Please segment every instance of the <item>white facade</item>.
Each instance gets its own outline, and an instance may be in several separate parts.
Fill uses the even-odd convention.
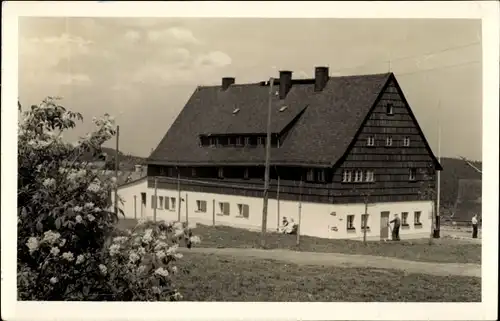
[[[260,231],[261,227],[263,198],[181,191],[181,199],[180,220],[207,225],[223,225]],[[343,239],[363,239],[363,232],[361,225],[362,215],[365,211],[365,204],[331,204],[309,203],[303,202],[301,206],[300,234],[324,238]],[[432,224],[432,201],[400,202],[369,204],[368,209],[368,224],[367,238],[371,240],[378,239],[390,238],[390,229],[386,228],[387,217],[383,218],[381,212],[385,213],[391,221],[396,213],[403,219],[403,213],[407,213],[406,226],[401,226],[400,235],[402,239],[408,238],[425,237],[430,235]],[[120,207],[124,212],[126,218],[153,218],[154,212],[152,205],[154,198],[154,188],[147,188],[147,177],[138,181],[130,183],[119,188],[118,193],[123,202]],[[293,219],[295,223],[299,223],[299,202],[279,200],[279,219],[278,215],[278,202],[274,199],[269,199],[267,227],[271,231],[276,231],[283,217]],[[156,214],[157,220],[178,221],[179,202],[177,190],[157,189],[158,200]],[[354,216],[352,220],[354,229],[347,229],[350,214]],[[414,225],[417,216],[416,212],[420,212],[420,225]],[[175,202],[175,209],[171,207],[172,198]]]

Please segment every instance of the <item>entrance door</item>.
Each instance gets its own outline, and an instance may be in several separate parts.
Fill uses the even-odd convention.
[[[389,227],[388,227],[390,211],[384,211],[382,213],[381,211],[380,224],[380,238],[381,240],[386,239],[389,237]]]
[[[144,212],[146,208],[146,193],[141,193],[141,219],[144,215]]]

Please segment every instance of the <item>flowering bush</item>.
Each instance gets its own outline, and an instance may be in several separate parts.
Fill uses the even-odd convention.
[[[57,103],[57,99],[49,97],[26,113],[19,125],[18,142],[18,294],[20,300],[173,300],[181,298],[171,284],[170,277],[176,270],[171,264],[181,256],[175,253],[179,234],[187,234],[182,224],[152,223],[141,223],[131,232],[109,241],[119,217],[111,209],[111,192],[116,186],[115,177],[106,177],[98,171],[90,169],[89,163],[80,161],[84,153],[92,153],[95,157],[101,153],[101,145],[115,135],[114,121],[107,113],[103,118],[92,120],[98,129],[73,144],[62,141],[63,132],[75,127],[75,121],[84,119],[80,114],[68,111]],[[193,237],[189,242],[195,243],[200,240]]]

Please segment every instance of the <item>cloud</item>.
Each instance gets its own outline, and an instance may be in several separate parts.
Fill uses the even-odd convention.
[[[134,30],[128,30],[125,34],[124,36],[127,40],[132,42],[136,42],[141,38],[141,34],[138,31]]]
[[[224,67],[231,64],[232,63],[232,59],[226,53],[219,51],[212,51],[205,54],[200,55],[196,60],[196,62],[195,62],[197,66],[214,67],[218,68],[219,67]]]
[[[148,32],[148,39],[152,42],[170,42],[174,41],[178,43],[191,44],[201,44],[202,42],[194,36],[191,30],[185,28],[177,27],[167,28],[169,29],[157,30],[152,30]]]

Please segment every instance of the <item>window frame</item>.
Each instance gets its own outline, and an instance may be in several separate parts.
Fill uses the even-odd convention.
[[[249,211],[249,206],[248,204],[238,203],[237,205],[238,211],[238,213],[237,217],[242,218],[249,219],[250,209]],[[247,213],[246,217],[245,215],[245,208],[247,212]]]
[[[414,211],[414,225],[417,226],[422,226],[421,217],[422,211]]]
[[[343,183],[347,183],[352,182],[352,170],[346,169],[345,168],[342,172],[342,181]]]
[[[401,212],[401,226],[409,226],[408,220],[409,214],[409,212]]]
[[[374,147],[375,145],[375,140],[374,136],[368,136],[367,138],[367,142],[366,146],[370,147]]]
[[[354,221],[355,223],[355,215],[353,214],[348,214],[346,217],[346,227],[347,231],[351,231],[355,230]]]
[[[409,168],[409,175],[408,180],[414,182],[412,181],[416,181],[417,172],[416,168]]]

